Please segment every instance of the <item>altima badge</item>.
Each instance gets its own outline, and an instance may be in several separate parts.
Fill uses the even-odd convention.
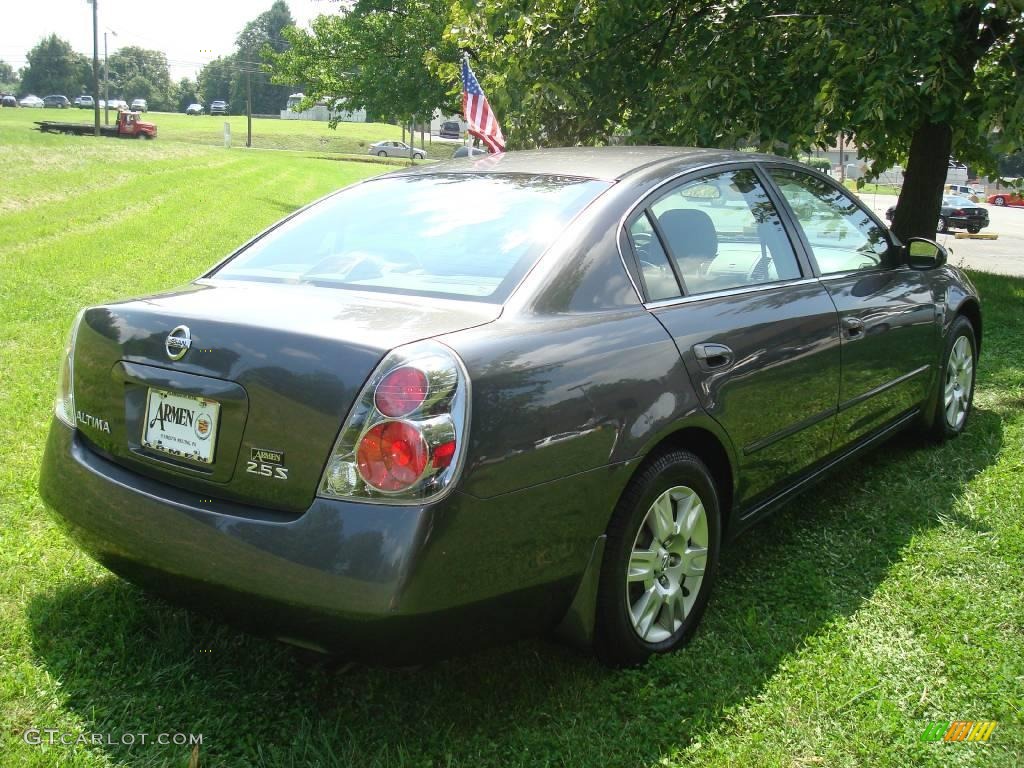
[[[172,330],[165,341],[165,349],[169,358],[174,361],[179,360],[185,356],[191,345],[191,337],[189,328],[184,325],[179,325]]]

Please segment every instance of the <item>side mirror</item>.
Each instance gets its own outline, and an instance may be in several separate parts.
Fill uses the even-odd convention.
[[[911,268],[921,270],[929,270],[945,265],[948,259],[948,254],[945,248],[934,241],[925,238],[911,237],[906,244],[907,263]]]

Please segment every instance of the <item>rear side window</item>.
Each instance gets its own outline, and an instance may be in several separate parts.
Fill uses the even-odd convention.
[[[640,267],[640,271],[648,300],[655,301],[678,297],[680,293],[679,284],[673,272],[666,253],[657,236],[646,211],[630,227],[630,234]]]
[[[774,206],[752,170],[745,169],[710,175],[686,182],[652,204],[650,209],[667,250],[683,280],[685,290],[690,295],[757,285],[798,278],[801,273],[795,254]]]
[[[282,282],[503,302],[536,260],[585,206],[610,186],[609,182],[562,176],[510,174],[439,174],[379,178],[344,190],[316,204],[275,229],[219,268],[213,276],[224,279]]]

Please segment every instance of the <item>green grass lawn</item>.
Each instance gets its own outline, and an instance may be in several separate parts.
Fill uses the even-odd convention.
[[[609,671],[571,649],[540,639],[418,669],[380,670],[332,664],[164,604],[107,573],[73,547],[47,515],[36,493],[37,471],[51,415],[57,365],[65,335],[78,307],[184,283],[259,229],[326,191],[382,170],[374,164],[335,162],[297,154],[227,150],[174,141],[132,142],[40,135],[4,115],[0,122],[0,324],[0,766],[187,766],[189,748],[172,745],[35,746],[22,740],[25,728],[55,728],[71,734],[201,733],[203,766],[748,766],[784,768],[886,766],[1014,766],[1024,762],[1024,526],[1024,281],[975,274],[985,305],[986,333],[973,420],[964,436],[942,447],[924,446],[908,435],[846,468],[743,537],[724,553],[722,577],[703,624],[686,650],[632,671]],[[988,744],[923,743],[918,738],[929,720],[998,720]]]
[[[259,149],[295,150],[309,152],[367,155],[369,145],[382,140],[402,140],[401,126],[379,123],[341,123],[333,130],[325,122],[253,118],[253,147]],[[178,113],[148,112],[142,118],[157,125],[158,134],[157,143],[185,142],[223,148],[223,124],[228,121],[231,125],[232,147],[245,148],[248,125],[245,116],[189,116]],[[0,109],[0,125],[22,125],[27,131],[35,121],[46,120],[93,123],[93,113],[87,110],[19,109]],[[429,159],[448,159],[458,145],[450,142],[432,141],[426,135],[423,146]],[[417,133],[415,146],[420,147],[420,137]],[[117,118],[112,112],[109,120],[113,121]]]

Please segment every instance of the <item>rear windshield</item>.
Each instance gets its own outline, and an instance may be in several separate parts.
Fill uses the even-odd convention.
[[[436,174],[427,176],[385,177],[353,186],[317,203],[268,233],[215,271],[216,278],[310,284],[498,302],[503,302],[547,246],[564,230],[573,217],[610,185],[606,181],[547,175]]]

